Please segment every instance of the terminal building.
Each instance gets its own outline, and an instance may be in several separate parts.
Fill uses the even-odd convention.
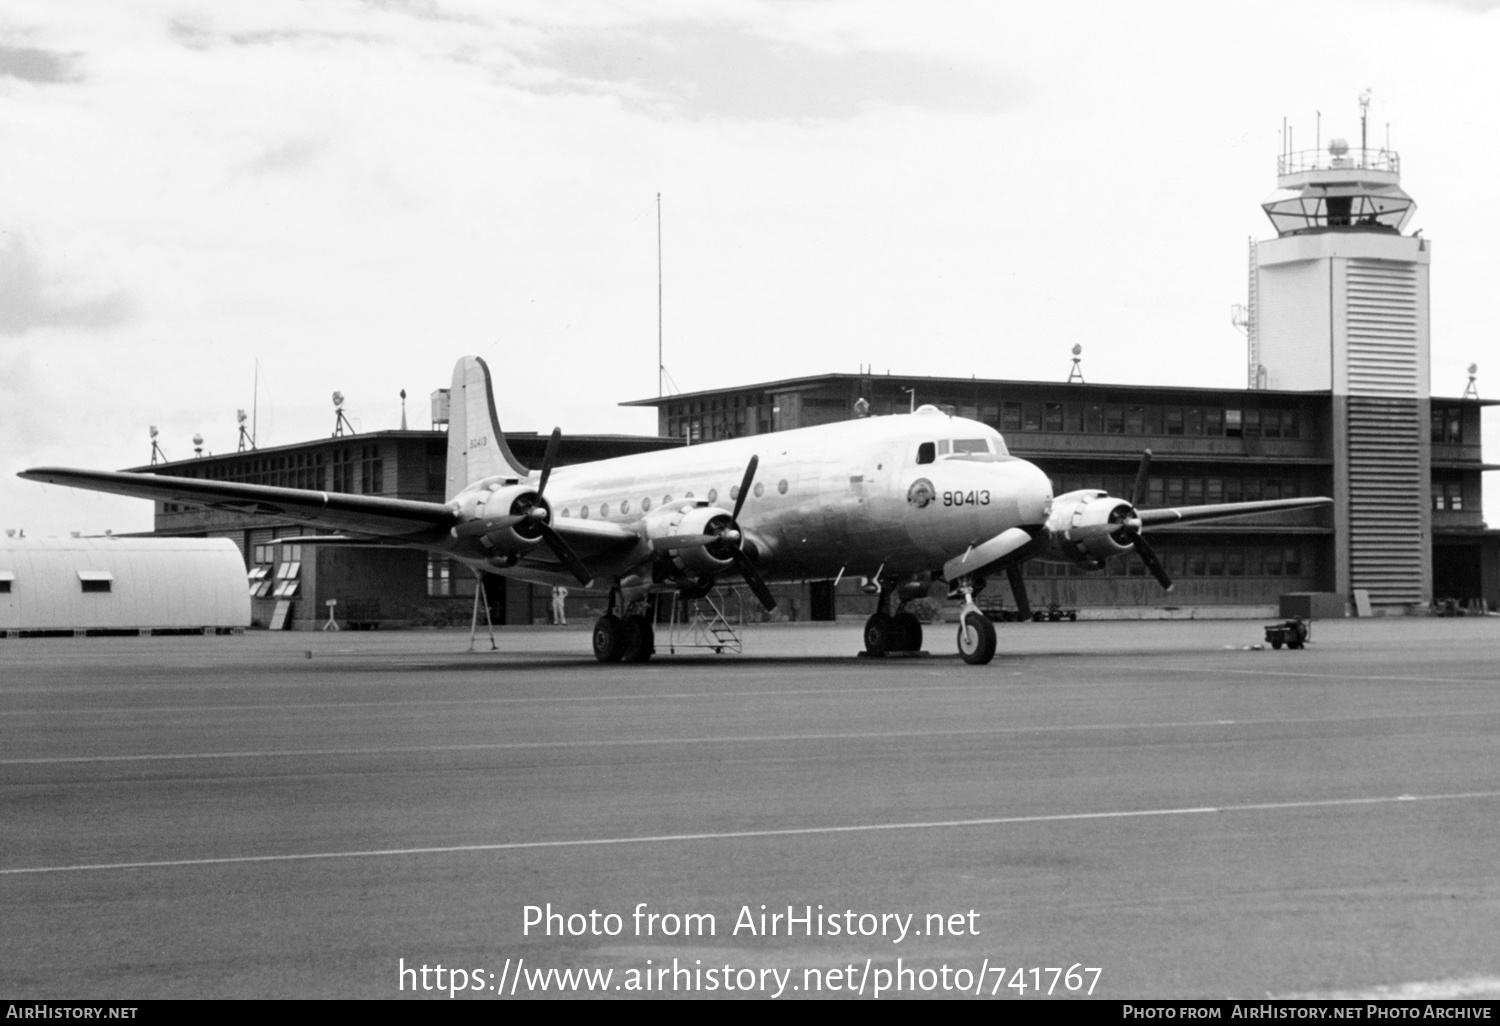
[[[1165,594],[1138,559],[1117,559],[1100,572],[1033,562],[1025,566],[1031,602],[1113,614],[1269,615],[1283,594],[1311,592],[1366,600],[1375,614],[1423,612],[1439,606],[1500,609],[1500,534],[1482,520],[1482,473],[1500,467],[1484,463],[1480,441],[1482,401],[1474,392],[1436,399],[1429,391],[1429,240],[1403,233],[1415,206],[1400,186],[1398,155],[1333,142],[1327,150],[1281,154],[1276,191],[1263,204],[1277,237],[1250,244],[1247,388],[1189,388],[1085,383],[1080,372],[1059,383],[856,374],[823,374],[626,402],[657,409],[659,437],[585,436],[565,439],[562,463],[799,428],[859,416],[885,416],[928,404],[990,424],[1003,434],[1012,453],[1037,463],[1052,479],[1055,494],[1089,486],[1130,497],[1144,450],[1153,452],[1141,505],[1147,508],[1318,495],[1334,498],[1331,508],[1154,529],[1150,537],[1176,587]],[[301,533],[231,509],[206,510],[157,505],[157,534],[231,537],[242,550],[258,623],[316,627],[333,599],[339,620],[394,624],[466,622],[475,587],[471,573],[443,557],[397,550],[276,546],[275,535]],[[382,432],[137,468],[146,471],[443,501],[445,434],[437,430]],[[784,613],[796,619],[864,618],[874,603],[853,580],[773,587]],[[495,623],[545,622],[546,590],[487,576],[484,587]],[[525,434],[508,436],[521,461],[538,466],[546,438]],[[591,600],[576,594],[569,602],[582,616]],[[981,604],[1006,600],[992,587]]]

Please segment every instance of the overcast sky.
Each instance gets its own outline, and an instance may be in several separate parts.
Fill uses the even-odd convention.
[[[496,375],[504,428],[654,433],[654,413],[616,404],[657,394],[657,192],[663,195],[666,366],[680,391],[836,371],[1063,380],[1080,342],[1088,381],[1236,387],[1245,383],[1245,338],[1230,324],[1230,304],[1245,302],[1247,239],[1274,234],[1258,205],[1273,188],[1283,115],[1300,150],[1337,135],[1358,140],[1358,93],[1372,89],[1371,142],[1396,148],[1424,237],[1432,240],[1432,379],[1436,395],[1459,395],[1476,360],[1481,394],[1500,395],[1493,301],[1500,219],[1494,178],[1500,163],[1500,1],[1465,0],[1130,3],[878,2],[346,0],[246,3],[6,0],[0,23],[0,522],[36,534],[150,529],[150,503],[20,482],[14,471],[42,464],[118,469],[147,462],[153,423],[170,458],[190,457],[195,431],[213,453],[236,447],[235,408],[251,409],[259,360],[257,427],[263,446],[329,434],[335,388],[359,431],[399,427],[403,387],[413,428],[429,426],[427,398],[464,352],[484,355]],[[1486,415],[1487,457],[1500,462],[1499,415]],[[1487,476],[1489,522],[1500,523],[1500,480]]]

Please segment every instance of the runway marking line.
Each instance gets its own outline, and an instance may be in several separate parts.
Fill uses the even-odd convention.
[[[1348,682],[1365,681],[1416,683],[1492,684],[1497,681],[1495,677],[1455,678],[1403,676],[1386,676],[1364,675],[1353,672],[1337,674],[1270,670],[1236,669],[1216,667],[1208,671],[1200,667],[1166,666],[1152,666],[1139,669],[1187,673],[1217,673],[1269,677],[1279,677],[1335,680]]]
[[[207,858],[9,868],[0,870],[0,875],[36,875],[50,873],[164,868],[425,855],[654,844],[962,828],[1254,812],[1280,811],[1406,803],[1500,798],[1500,790],[1444,794],[1384,796],[1250,804],[983,818],[902,823],[887,823],[601,838],[497,843],[346,851],[216,857]]]
[[[0,766],[116,763],[128,762],[212,760],[296,757],[330,757],[482,751],[528,750],[551,748],[623,747],[670,745],[886,740],[909,738],[966,737],[1089,731],[1170,729],[1233,726],[1276,726],[1314,724],[1342,724],[1448,718],[1470,719],[1496,714],[1486,711],[1464,711],[1447,713],[1424,712],[1378,716],[1277,719],[1214,720],[1147,723],[1058,725],[1029,727],[1001,727],[943,730],[656,738],[569,740],[382,747],[375,748],[276,750],[182,753],[148,753],[115,755],[26,757],[0,759]]]
[[[0,716],[19,715],[61,715],[238,711],[268,711],[279,712],[321,709],[346,709],[367,707],[464,706],[552,703],[611,702],[638,700],[666,700],[712,698],[795,697],[824,695],[862,697],[868,695],[909,695],[916,691],[923,693],[948,690],[994,690],[994,681],[985,680],[969,684],[921,684],[896,688],[860,688],[777,689],[750,691],[719,691],[709,690],[674,693],[603,693],[595,695],[548,695],[495,697],[468,699],[407,699],[382,701],[217,705],[189,705],[138,707],[129,706],[31,709],[0,709]]]

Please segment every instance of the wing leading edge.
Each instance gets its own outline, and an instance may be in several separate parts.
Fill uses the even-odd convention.
[[[175,502],[244,513],[276,517],[313,527],[346,531],[376,539],[416,543],[440,537],[459,521],[454,510],[443,504],[378,496],[318,491],[224,481],[147,474],[44,467],[26,470],[17,475],[29,480],[168,502]]]
[[[1199,521],[1252,515],[1314,507],[1331,504],[1332,500],[1326,497],[1303,497],[1274,500],[1267,500],[1146,510],[1135,510],[1142,527],[1162,526],[1173,523]]]

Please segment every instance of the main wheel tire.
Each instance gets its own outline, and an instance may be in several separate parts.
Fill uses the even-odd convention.
[[[621,656],[622,661],[636,663],[648,661],[654,653],[654,627],[647,617],[637,615],[627,618],[624,623]]]
[[[595,621],[592,634],[594,653],[599,662],[617,662],[622,658],[625,642],[625,624],[614,614],[606,614]]]
[[[895,644],[892,648],[896,650],[912,652],[920,650],[922,645],[923,635],[922,625],[915,615],[909,612],[901,612],[892,618],[892,622]]]
[[[981,613],[971,611],[963,615],[958,629],[957,640],[959,653],[965,662],[974,665],[981,665],[989,663],[994,655],[996,647],[996,633],[993,624]]]
[[[892,617],[882,612],[877,612],[868,619],[864,628],[864,642],[866,652],[872,656],[883,656],[898,646],[898,640],[895,633]]]

